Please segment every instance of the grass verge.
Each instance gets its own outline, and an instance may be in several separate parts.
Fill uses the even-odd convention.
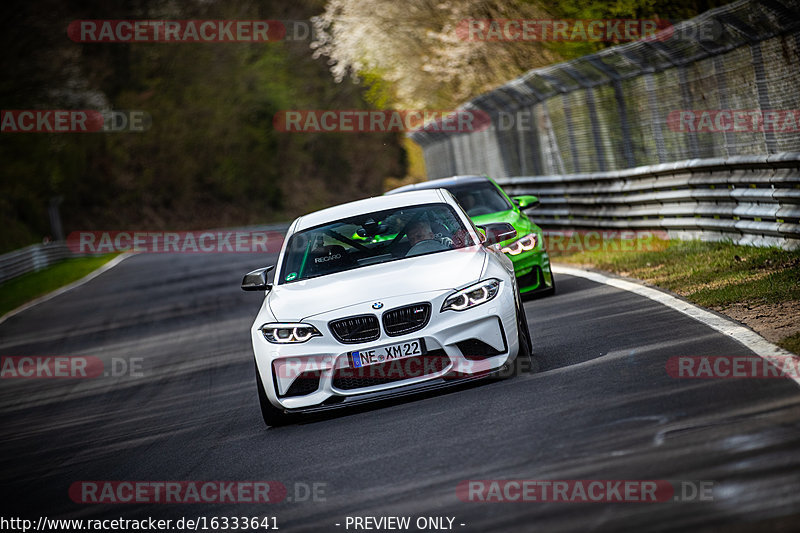
[[[797,354],[800,354],[800,333],[783,338],[779,343],[778,341],[778,345],[785,349]]]
[[[635,243],[612,242],[592,250],[550,250],[552,261],[597,269],[639,279],[677,294],[696,304],[718,311],[744,323],[771,341],[795,353],[800,353],[800,251],[788,251],[773,247],[766,248],[735,245],[728,242],[713,242],[648,239]]]
[[[28,273],[8,281],[0,285],[0,317],[26,303],[82,278],[120,254],[106,254],[101,256],[91,256],[66,259],[37,272]]]

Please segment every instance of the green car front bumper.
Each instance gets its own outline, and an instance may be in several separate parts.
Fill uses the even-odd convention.
[[[513,262],[518,285],[522,294],[538,292],[545,292],[553,287],[553,277],[551,271],[549,256],[545,250],[534,250],[529,252],[523,252],[518,255],[514,256],[506,254]]]

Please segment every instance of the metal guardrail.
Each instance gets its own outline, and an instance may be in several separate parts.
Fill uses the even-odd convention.
[[[29,272],[35,272],[47,267],[63,259],[74,256],[64,242],[52,242],[47,244],[38,244],[29,246],[6,254],[0,255],[0,283]]]
[[[710,240],[730,240],[735,243],[764,246],[773,245],[789,249],[800,249],[800,153],[787,153],[768,156],[743,156],[702,159],[638,167],[616,171],[566,175],[500,178],[496,180],[510,195],[533,194],[540,198],[540,207],[530,213],[535,222],[547,228],[657,229],[667,231],[671,237]]]

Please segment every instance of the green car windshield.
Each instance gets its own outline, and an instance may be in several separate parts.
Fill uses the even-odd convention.
[[[498,189],[494,184],[490,182],[475,184],[476,183],[449,186],[445,188],[454,195],[458,202],[470,217],[472,217],[506,211],[514,208],[507,199]]]
[[[449,204],[438,203],[405,207],[358,215],[296,233],[288,240],[278,284],[292,282],[372,265],[471,246],[475,244],[454,209]]]

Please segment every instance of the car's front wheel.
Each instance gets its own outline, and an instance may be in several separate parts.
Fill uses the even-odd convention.
[[[514,361],[503,366],[499,374],[500,379],[510,378],[514,376],[523,374],[527,372],[534,373],[538,371],[538,361],[531,352],[532,344],[524,308],[520,300],[517,304],[517,319],[519,348],[517,356]]]
[[[262,417],[266,425],[273,427],[284,425],[292,422],[292,417],[282,410],[277,408],[269,401],[256,365],[255,374]]]

